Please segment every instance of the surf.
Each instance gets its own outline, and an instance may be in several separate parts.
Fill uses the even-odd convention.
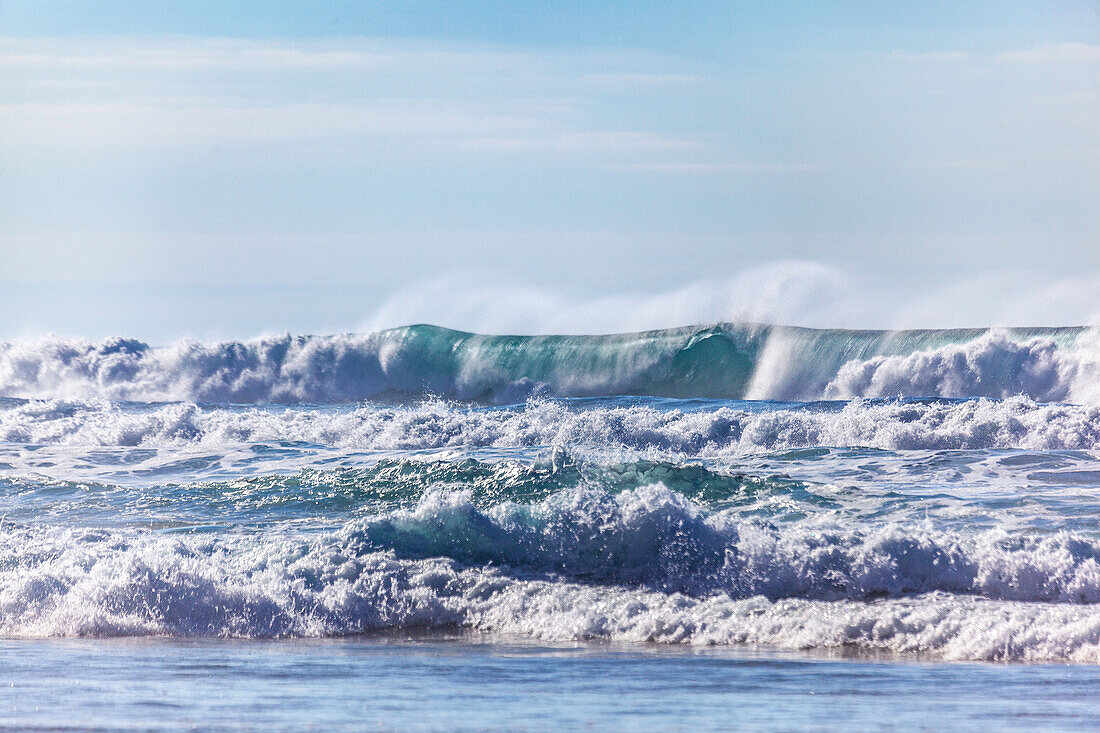
[[[536,397],[581,397],[628,395],[679,398],[795,400],[846,399],[857,397],[1008,397],[1020,394],[1045,403],[1100,399],[1100,340],[1094,330],[1078,327],[883,331],[828,329],[729,323],[612,335],[493,336],[418,325],[371,333],[318,336],[278,336],[214,343],[185,340],[160,348],[135,339],[113,338],[98,343],[55,337],[0,344],[0,396],[41,399],[90,399],[262,404],[345,403],[368,399],[434,396],[503,405]]]

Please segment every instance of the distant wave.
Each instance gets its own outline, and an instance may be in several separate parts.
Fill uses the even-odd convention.
[[[100,343],[52,338],[0,344],[0,397],[239,403],[343,403],[384,396],[437,396],[501,404],[522,401],[532,396],[576,397],[614,395],[805,400],[863,397],[1006,397],[1021,395],[1045,402],[1100,400],[1100,340],[1095,331],[1081,328],[887,331],[822,330],[775,326],[724,324],[605,336],[486,336],[421,325],[361,335],[283,336],[209,344],[185,340],[160,349],[132,339],[112,339]]]
[[[378,451],[566,446],[568,450],[605,456],[621,453],[653,457],[733,456],[745,452],[821,446],[896,449],[1095,449],[1100,446],[1100,405],[1041,404],[1023,396],[1002,400],[936,401],[910,402],[853,400],[842,407],[806,405],[758,412],[724,405],[705,410],[663,409],[646,405],[596,404],[577,409],[566,403],[538,399],[514,408],[471,408],[436,400],[400,405],[369,403],[341,408],[200,406],[192,403],[157,405],[123,405],[102,401],[37,401],[7,400],[0,403],[0,442],[97,446],[144,446],[219,445],[267,441],[293,441],[348,450]]]

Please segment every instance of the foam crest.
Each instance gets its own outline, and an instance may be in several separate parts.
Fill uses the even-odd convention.
[[[1043,402],[1096,401],[1100,395],[1100,343],[1093,331],[1082,335],[1073,347],[1063,347],[1050,338],[1035,338],[1024,341],[1013,340],[1006,333],[996,332],[966,343],[949,345],[904,355],[877,356],[863,361],[853,360],[843,365],[824,391],[828,398],[877,397],[894,397],[910,395],[935,395],[943,397],[982,396],[996,398],[1026,395]]]
[[[1043,538],[1014,538],[994,532],[966,537],[895,525],[857,531],[810,521],[779,525],[744,519],[735,511],[708,512],[684,496],[659,484],[613,494],[592,490],[566,490],[534,505],[504,503],[481,509],[464,493],[428,493],[415,508],[367,520],[347,534],[349,545],[362,551],[390,549],[402,557],[450,557],[467,564],[496,564],[602,584],[635,585],[701,596],[720,592],[739,597],[762,595],[773,598],[867,599],[937,591],[977,594],[1003,600],[1100,603],[1100,544],[1067,535]]]
[[[14,397],[239,403],[348,403],[385,394],[412,395],[436,394],[462,399],[504,403],[521,401],[535,392],[572,396],[638,393],[644,394],[738,396],[752,363],[739,349],[739,343],[750,349],[757,327],[741,327],[699,348],[696,343],[714,335],[706,329],[685,329],[614,336],[566,337],[496,337],[471,334],[430,326],[414,326],[370,334],[302,337],[283,336],[216,344],[183,341],[166,348],[154,348],[132,339],[113,339],[97,344],[51,337],[37,341],[0,344],[0,395]]]
[[[97,446],[220,446],[257,441],[294,441],[349,450],[378,451],[562,446],[585,455],[662,458],[733,456],[761,451],[821,446],[897,449],[1094,449],[1100,446],[1100,405],[1041,404],[1023,396],[1006,399],[957,402],[875,402],[856,399],[843,406],[794,406],[758,411],[725,404],[705,410],[668,409],[647,405],[600,404],[580,405],[551,401],[536,401],[505,409],[475,408],[439,401],[400,405],[365,404],[336,410],[300,407],[261,408],[204,407],[189,403],[128,407],[101,401],[9,401],[0,404],[0,442]]]
[[[149,533],[5,527],[0,532],[0,634],[19,636],[152,635],[250,637],[335,636],[381,629],[448,626],[556,640],[593,639],[708,644],[766,644],[790,648],[854,647],[967,659],[1099,661],[1100,657],[1100,553],[1096,543],[1067,535],[1035,539],[1003,535],[954,536],[916,527],[888,527],[864,533],[735,521],[722,513],[709,513],[659,485],[608,497],[573,491],[525,508],[513,505],[481,511],[460,494],[426,496],[416,508],[350,522],[336,532],[307,536],[281,534],[174,537]]]

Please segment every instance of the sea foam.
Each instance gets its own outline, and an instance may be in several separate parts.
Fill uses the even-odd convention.
[[[448,626],[534,636],[545,640],[596,639],[704,644],[752,643],[792,648],[851,647],[964,659],[1100,661],[1100,545],[1068,534],[1039,538],[1011,537],[997,531],[965,536],[930,530],[887,526],[864,532],[797,524],[775,527],[708,511],[657,484],[611,496],[569,491],[531,506],[505,504],[479,510],[460,493],[428,495],[414,508],[351,521],[330,532],[309,536],[283,534],[173,537],[147,532],[5,526],[0,533],[0,632],[14,636],[133,635],[276,637],[346,635],[380,629]]]
[[[1024,396],[1002,400],[936,401],[911,402],[854,400],[844,405],[780,407],[763,411],[722,404],[706,410],[669,409],[648,405],[579,405],[539,399],[509,408],[477,408],[436,400],[399,405],[370,403],[339,409],[308,407],[244,407],[202,406],[191,403],[131,406],[95,400],[0,401],[0,442],[97,446],[216,446],[259,441],[295,441],[344,449],[387,451],[463,448],[563,446],[571,451],[601,455],[640,455],[653,457],[730,456],[760,451],[821,446],[844,447],[860,446],[896,450],[935,449],[1094,449],[1100,446],[1100,405],[1040,404]]]

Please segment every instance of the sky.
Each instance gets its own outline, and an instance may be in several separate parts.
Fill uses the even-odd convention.
[[[506,2],[0,2],[0,339],[21,339],[49,332],[97,339],[120,334],[162,343],[179,337],[238,338],[270,332],[344,332],[423,322],[495,332],[614,331],[746,318],[822,326],[880,327],[1077,324],[1100,319],[1100,4],[1062,0],[990,3]]]

